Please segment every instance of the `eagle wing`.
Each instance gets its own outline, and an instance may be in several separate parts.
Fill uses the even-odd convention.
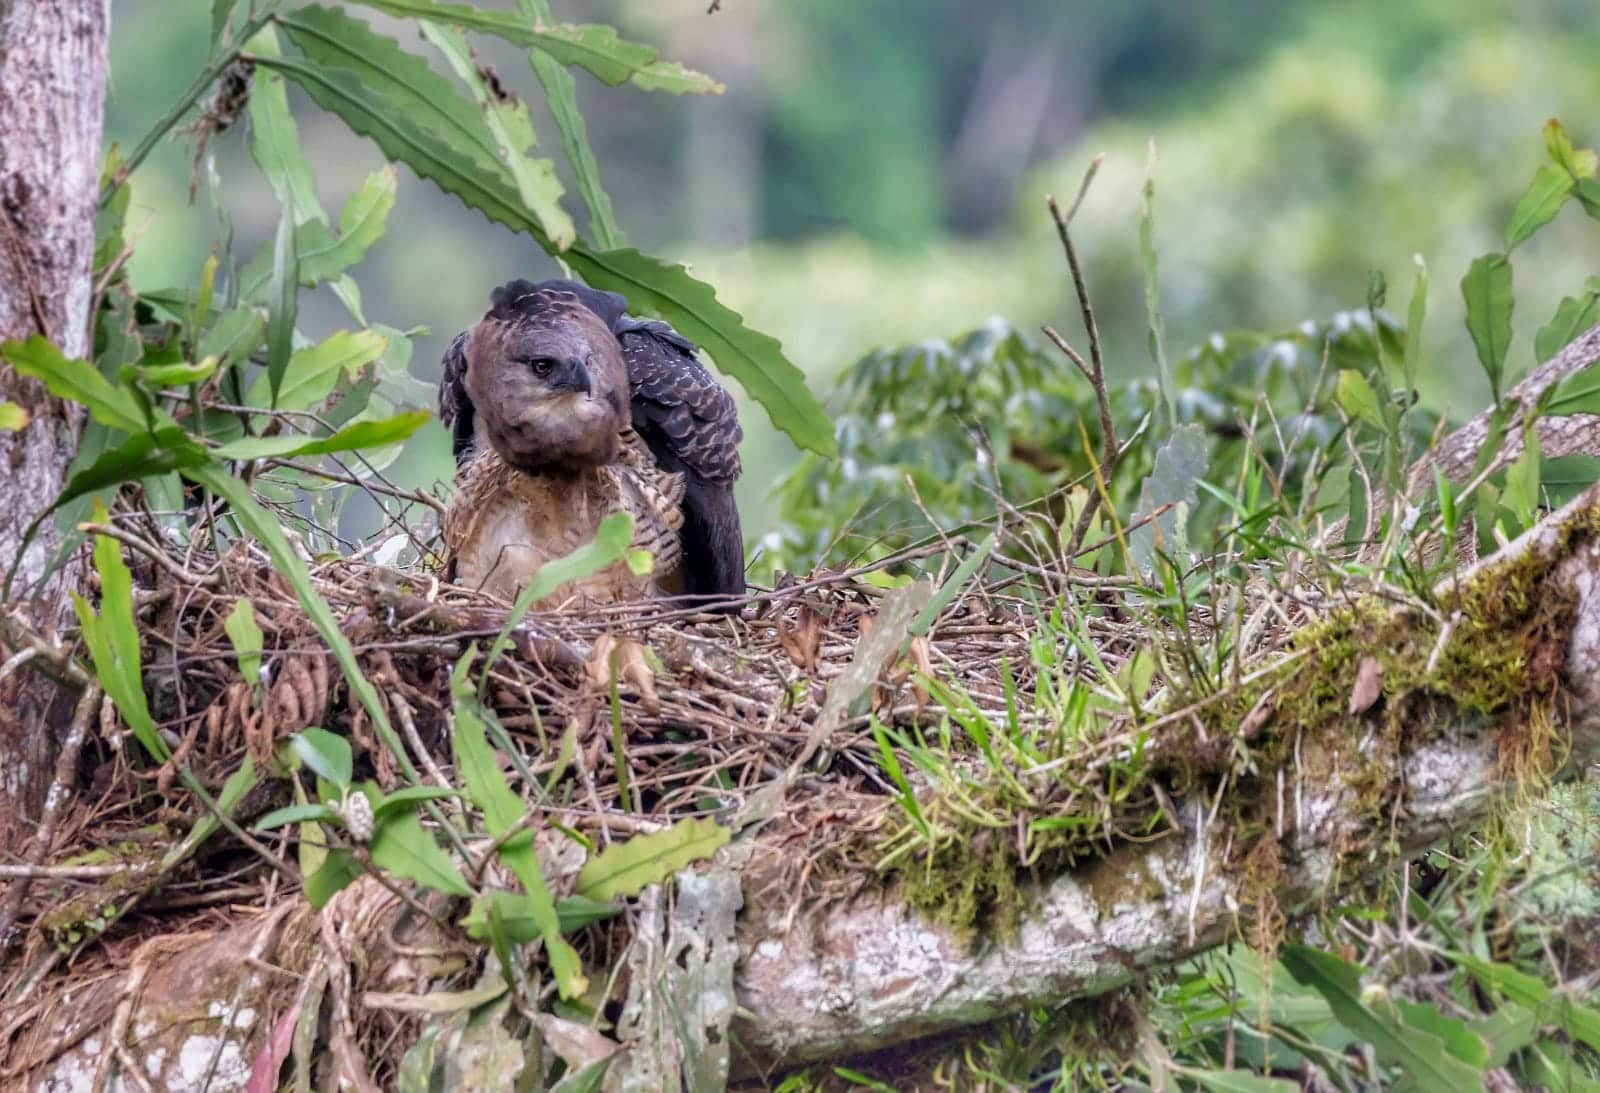
[[[611,326],[621,345],[628,372],[634,428],[664,471],[684,475],[682,546],[684,591],[693,597],[741,596],[745,589],[743,539],[733,490],[741,469],[738,448],[742,433],[733,399],[697,360],[696,346],[663,322],[637,319],[624,315]]]
[[[439,391],[439,413],[441,422],[451,430],[453,452],[458,468],[466,463],[473,453],[475,436],[475,416],[474,407],[465,387],[467,364],[465,349],[469,332],[464,330],[452,341],[443,358],[443,371]]]

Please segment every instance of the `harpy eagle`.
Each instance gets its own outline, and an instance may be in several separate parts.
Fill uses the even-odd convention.
[[[562,592],[601,601],[683,594],[704,602],[743,595],[743,542],[733,488],[740,471],[738,445],[742,437],[733,400],[696,359],[697,347],[665,323],[630,317],[624,297],[560,279],[535,283],[517,279],[493,291],[490,308],[475,326],[456,337],[445,354],[440,391],[440,417],[451,430],[457,466],[456,495],[445,524],[446,550],[454,581],[512,599],[539,565],[589,542],[604,515],[624,510],[634,518],[634,545],[652,551],[656,564],[650,577],[636,578],[620,564]]]

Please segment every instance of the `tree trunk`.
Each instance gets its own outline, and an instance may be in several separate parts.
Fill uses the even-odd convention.
[[[0,341],[43,334],[71,358],[89,356],[95,219],[106,85],[109,0],[15,0],[1,11],[0,34]],[[48,520],[25,556],[20,552],[22,530],[57,495],[76,450],[83,409],[50,397],[43,385],[0,363],[0,401],[18,404],[30,418],[22,431],[0,431],[0,567],[16,567],[12,594],[26,597],[33,621],[48,630],[59,616],[77,571],[66,566],[40,583],[62,540]],[[6,771],[0,782],[0,845],[18,846],[36,822],[48,789],[55,746],[50,726],[63,723],[74,699],[31,671],[15,670],[0,682],[0,759]]]

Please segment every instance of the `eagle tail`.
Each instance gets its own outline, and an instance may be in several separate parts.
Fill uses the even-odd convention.
[[[711,483],[691,473],[686,476],[681,539],[685,563],[683,576],[685,594],[699,599],[743,597],[745,589],[743,538],[734,493],[730,484]],[[710,608],[721,611],[738,611],[740,604],[730,603]]]

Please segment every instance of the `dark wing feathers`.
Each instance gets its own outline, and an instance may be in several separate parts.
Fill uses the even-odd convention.
[[[744,594],[742,534],[733,489],[741,470],[738,449],[742,436],[734,401],[697,360],[697,346],[664,322],[627,316],[625,297],[561,279],[534,283],[519,279],[493,290],[490,316],[511,320],[541,292],[568,292],[607,323],[623,349],[631,392],[633,426],[664,470],[685,473],[682,539],[685,591],[691,596],[730,597]],[[440,391],[440,416],[451,431],[458,465],[472,456],[476,415],[465,388],[465,332],[454,340],[445,355]]]
[[[443,371],[439,392],[439,411],[441,422],[451,430],[453,451],[458,466],[463,464],[472,456],[474,445],[475,417],[474,408],[465,388],[467,365],[465,353],[468,332],[462,332],[452,341],[443,358]]]
[[[684,522],[682,532],[685,591],[692,596],[739,596],[745,591],[743,540],[733,488],[741,469],[738,448],[742,436],[733,399],[694,357],[696,347],[663,323],[624,320],[629,326],[618,334],[629,375],[634,427],[664,470],[685,473]]]

